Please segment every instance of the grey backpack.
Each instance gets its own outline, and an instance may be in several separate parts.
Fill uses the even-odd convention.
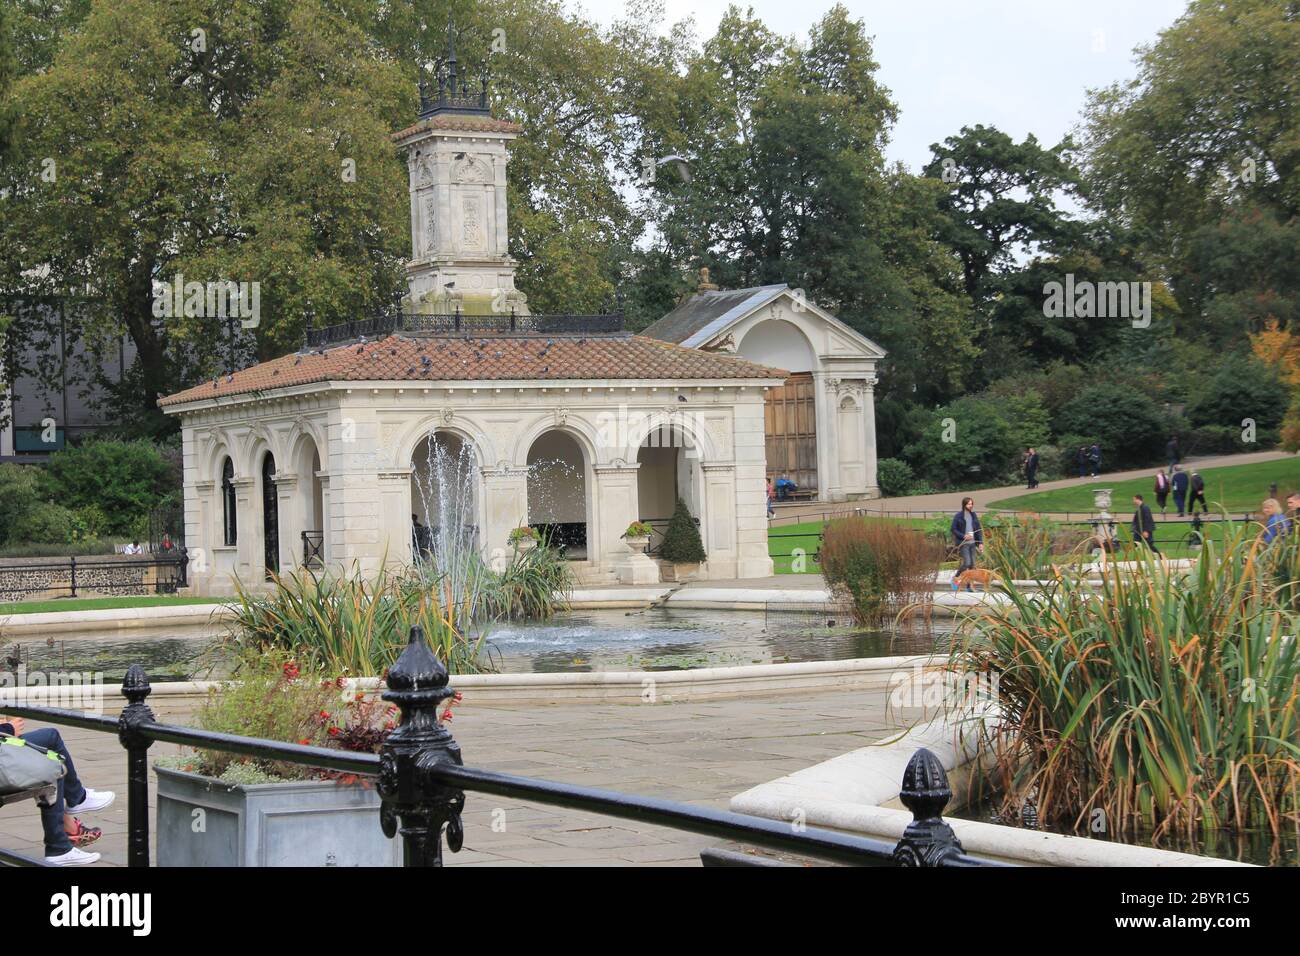
[[[19,737],[0,734],[0,796],[38,790],[49,793],[32,794],[41,802],[47,802],[53,798],[55,785],[66,774],[66,766],[58,753],[30,743]]]

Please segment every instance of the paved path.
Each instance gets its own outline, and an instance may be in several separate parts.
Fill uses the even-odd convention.
[[[730,798],[743,790],[883,738],[916,717],[915,711],[887,711],[885,692],[844,691],[649,705],[583,703],[525,707],[465,700],[456,710],[454,732],[468,764],[495,770],[688,802],[725,810]],[[698,851],[707,846],[727,846],[724,841],[601,816],[471,793],[467,795],[464,850],[446,857],[450,865],[698,865]],[[118,802],[91,822],[106,833],[97,846],[108,865],[124,865],[126,854],[125,755],[114,736],[66,728],[64,732],[81,776],[93,787],[118,791]],[[42,855],[39,817],[33,804],[0,808],[0,845],[33,856]],[[174,746],[155,744],[151,756],[178,752]],[[504,832],[493,832],[494,811],[504,821]]]
[[[979,508],[985,510],[1000,500],[1028,493],[1024,483],[1005,487],[972,491],[956,491],[925,495],[878,499],[865,502],[821,503],[813,502],[778,506],[777,518],[791,520],[793,516],[806,516],[810,519],[825,513],[833,513],[865,508],[874,513],[889,513],[933,511],[954,514],[960,507],[961,499],[968,494],[974,497]],[[1104,473],[1096,478],[1072,478],[1040,483],[1036,491],[1048,491],[1080,485],[1097,484],[1104,486],[1117,481],[1154,475],[1159,465],[1124,471]],[[1194,465],[1198,468],[1248,464],[1293,457],[1287,452],[1267,451],[1216,457],[1188,458],[1182,467]]]

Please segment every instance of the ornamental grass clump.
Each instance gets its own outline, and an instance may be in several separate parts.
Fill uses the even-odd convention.
[[[1167,834],[1262,828],[1274,833],[1300,825],[1300,659],[1295,638],[1300,625],[1294,593],[1300,535],[1268,546],[1258,538],[1258,526],[1239,526],[1226,532],[1223,544],[1208,541],[1194,569],[1177,571],[1147,551],[1130,572],[1113,562],[1098,586],[1060,574],[1040,591],[1027,592],[1006,581],[1006,600],[964,621],[949,662],[955,671],[997,674],[1001,721],[987,726],[982,744],[993,765],[992,781],[1007,818],[1035,794],[1039,818],[1053,828],[1076,831],[1103,819],[1106,832],[1123,835],[1149,831],[1157,841]]]
[[[851,603],[856,620],[862,624],[880,623],[892,608],[931,603],[939,566],[944,558],[944,548],[941,542],[921,531],[892,520],[854,517],[831,521],[825,529],[819,555],[820,563],[826,582],[837,595]]]
[[[982,561],[1007,580],[1021,580],[1034,578],[1045,572],[1050,572],[1054,563],[1082,556],[1091,549],[1093,538],[1091,530],[1083,527],[1066,525],[1043,516],[1031,514],[989,515],[983,519],[985,546]]]

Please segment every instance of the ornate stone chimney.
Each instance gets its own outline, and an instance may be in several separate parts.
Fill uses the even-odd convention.
[[[515,261],[509,257],[506,187],[507,146],[519,133],[519,125],[491,117],[488,102],[488,78],[485,67],[475,81],[459,65],[455,51],[455,29],[449,24],[446,58],[437,71],[436,93],[427,81],[421,83],[421,111],[418,123],[394,135],[394,140],[407,154],[411,208],[412,256],[407,266],[409,293],[403,301],[404,310],[424,313],[527,314],[526,299],[514,286]]]

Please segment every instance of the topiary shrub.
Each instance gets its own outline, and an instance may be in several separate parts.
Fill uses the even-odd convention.
[[[882,496],[889,497],[905,495],[909,493],[915,481],[913,470],[906,462],[893,458],[884,458],[879,460],[877,467],[877,483],[881,491]]]
[[[675,563],[699,563],[705,561],[707,557],[697,525],[684,500],[679,497],[659,550],[659,556],[664,560]]]

